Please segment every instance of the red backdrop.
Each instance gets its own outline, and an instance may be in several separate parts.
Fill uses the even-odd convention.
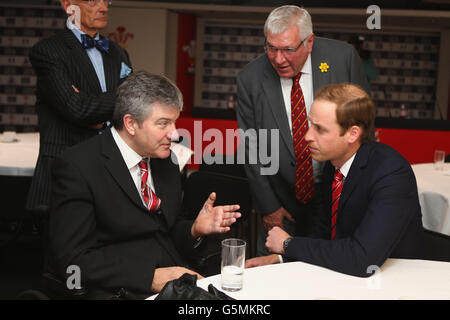
[[[195,77],[194,73],[195,67],[195,50],[196,28],[196,19],[194,15],[186,14],[178,14],[178,31],[177,54],[176,83],[183,95],[184,101],[184,108],[181,116],[190,117],[192,114],[194,95],[194,89]]]
[[[433,162],[434,150],[444,150],[448,155],[450,152],[450,131],[415,130],[403,129],[376,128],[377,136],[379,141],[391,146],[401,153],[411,164]],[[216,153],[229,154],[236,151],[238,142],[234,141],[232,146],[227,146],[225,137],[227,129],[237,130],[237,121],[231,120],[188,118],[180,118],[177,122],[177,127],[189,131],[192,140],[191,147],[197,154],[205,149],[209,145],[213,144],[215,140],[205,141],[204,132],[209,129],[216,129],[222,133],[224,146],[223,150],[215,150]],[[194,163],[194,158],[192,158],[188,168],[193,169],[197,169],[199,165]],[[194,141],[201,141],[201,144],[195,145]],[[193,127],[196,121],[196,129]]]

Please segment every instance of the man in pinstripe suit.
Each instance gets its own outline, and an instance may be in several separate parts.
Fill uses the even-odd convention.
[[[72,21],[79,21],[75,24],[68,18],[67,29],[49,38],[42,40],[32,47],[29,57],[37,75],[36,106],[39,118],[40,138],[40,148],[39,155],[27,202],[27,209],[35,211],[47,211],[49,205],[51,185],[50,170],[53,159],[60,154],[67,148],[99,133],[104,123],[112,118],[115,102],[115,91],[122,79],[131,72],[131,65],[127,52],[117,44],[100,36],[98,31],[107,25],[108,6],[112,1],[98,0],[61,0],[62,6],[68,13],[71,8],[75,8],[74,13],[80,15]]]

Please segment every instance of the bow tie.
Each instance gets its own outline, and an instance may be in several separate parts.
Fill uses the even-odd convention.
[[[95,48],[102,52],[107,52],[109,48],[109,39],[105,37],[99,40],[94,39],[88,35],[84,34],[81,35],[82,43],[84,49]]]

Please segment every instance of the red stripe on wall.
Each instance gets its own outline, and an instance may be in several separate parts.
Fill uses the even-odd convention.
[[[195,69],[195,51],[196,29],[196,16],[189,14],[180,14],[178,16],[178,33],[177,56],[176,83],[183,95],[184,99],[184,107],[181,116],[188,117],[192,115],[193,102],[194,98],[194,89],[195,77],[194,73]]]
[[[448,120],[450,120],[450,83],[449,86],[449,93],[448,104],[447,119]]]
[[[402,154],[411,164],[433,162],[434,154],[434,150],[443,150],[446,154],[450,154],[450,131],[416,130],[404,129],[376,128],[377,140],[392,147]],[[180,118],[177,122],[177,129],[185,129],[189,136],[189,147],[194,151],[197,156],[197,162],[192,157],[191,162],[188,166],[191,169],[197,169],[199,164],[198,161],[205,151],[213,151],[217,154],[234,154],[240,142],[239,139],[235,139],[227,141],[227,129],[233,134],[238,127],[237,121],[233,120],[206,119],[194,118]],[[214,147],[219,145],[219,149]]]
[[[419,130],[401,129],[397,129],[377,128],[378,136],[379,141],[383,143],[391,146],[403,155],[411,164],[422,163],[429,163],[434,161],[434,150],[443,150],[446,154],[450,154],[450,131]]]

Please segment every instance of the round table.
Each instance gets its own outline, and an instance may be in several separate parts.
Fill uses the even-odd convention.
[[[388,259],[380,269],[373,267],[377,272],[369,278],[361,278],[347,275],[302,262],[294,262],[270,265],[248,269],[244,273],[244,285],[242,291],[232,292],[223,292],[236,299],[241,300],[303,300],[344,299],[371,300],[386,299],[390,300],[417,299],[450,299],[450,263],[434,261],[398,259]],[[206,290],[208,285],[212,284],[217,288],[222,291],[220,284],[220,274],[197,281],[198,286]]]
[[[444,170],[434,170],[434,163],[427,163],[423,164],[411,165],[416,177],[420,203],[422,211],[422,220],[424,228],[450,236],[450,163],[445,163]]]
[[[12,142],[2,142],[3,134],[0,134],[0,175],[7,176],[33,176],[35,166],[37,161],[39,150],[39,133],[18,133],[16,136],[16,140]]]
[[[303,262],[294,262],[270,265],[245,269],[243,289],[235,292],[225,292],[220,285],[220,274],[206,278],[197,281],[197,285],[206,290],[209,284],[211,284],[231,297],[240,300],[413,300],[417,299],[424,300],[450,300],[450,262],[401,259],[390,258],[379,268],[374,266],[370,271],[375,273],[371,277],[365,278],[355,277]],[[153,295],[147,299],[152,301],[158,295]]]

